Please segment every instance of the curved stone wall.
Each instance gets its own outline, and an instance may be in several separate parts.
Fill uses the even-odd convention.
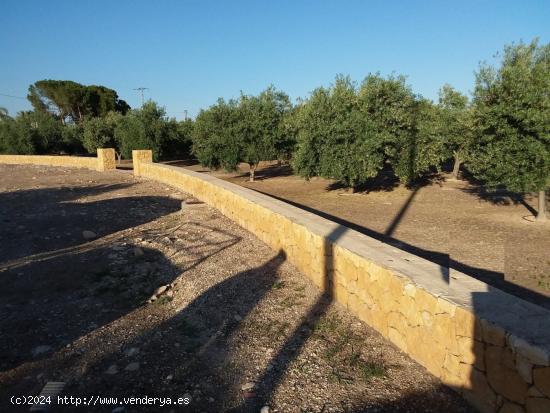
[[[156,180],[187,192],[218,209],[276,250],[284,249],[289,260],[331,297],[338,301],[361,319],[373,327],[449,386],[461,394],[482,412],[550,412],[550,312],[542,308],[505,293],[469,276],[448,269],[268,196],[210,176],[174,167],[151,163],[149,151],[135,151],[134,163],[136,175]]]

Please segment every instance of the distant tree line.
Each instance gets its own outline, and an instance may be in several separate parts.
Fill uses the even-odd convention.
[[[49,153],[94,154],[99,147],[114,147],[118,158],[131,158],[132,149],[153,149],[153,159],[185,157],[189,156],[191,145],[191,134],[193,122],[189,120],[180,122],[168,118],[164,109],[151,100],[138,109],[131,109],[125,101],[120,99],[114,90],[101,86],[86,86],[70,81],[41,80],[30,86],[28,98],[35,110],[20,112],[12,119],[5,110],[0,110],[0,153],[19,154],[44,154]]]
[[[337,180],[353,189],[389,170],[403,183],[409,184],[450,164],[453,176],[458,179],[463,167],[490,189],[504,188],[519,193],[539,191],[539,219],[545,219],[545,192],[550,185],[550,45],[541,45],[535,40],[528,44],[521,43],[504,47],[499,68],[482,63],[477,73],[472,99],[447,85],[441,87],[437,103],[414,93],[403,76],[384,76],[370,73],[359,85],[346,76],[337,76],[332,86],[317,88],[306,98],[293,105],[285,93],[271,86],[256,96],[244,95],[227,101],[223,99],[199,113],[195,121],[178,122],[167,118],[164,110],[152,101],[133,111],[110,89],[100,86],[85,86],[69,81],[39,81],[30,87],[28,97],[35,111],[19,113],[14,119],[0,108],[0,152],[8,153],[95,152],[97,147],[113,146],[120,157],[130,158],[132,149],[152,148],[155,159],[183,157],[192,153],[204,166],[234,170],[241,163],[248,163],[252,181],[260,161],[290,162],[296,174],[308,178],[318,176]]]

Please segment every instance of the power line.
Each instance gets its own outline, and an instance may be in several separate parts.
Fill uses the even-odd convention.
[[[24,97],[17,96],[1,93],[0,92],[0,96],[8,97],[13,98],[22,99],[26,100],[28,98]]]
[[[144,105],[144,91],[149,89],[150,88],[142,87],[132,89],[141,92],[141,96],[142,106]]]

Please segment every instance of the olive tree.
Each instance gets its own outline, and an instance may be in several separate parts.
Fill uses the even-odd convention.
[[[119,162],[120,162],[122,155],[119,141],[115,137],[115,130],[118,124],[122,120],[122,115],[114,112],[110,112],[104,117],[95,117],[87,119],[81,123],[82,127],[82,143],[85,149],[90,153],[96,153],[98,148],[103,148],[110,147],[114,148]]]
[[[473,173],[490,187],[502,185],[514,192],[538,192],[539,202],[537,220],[547,220],[545,192],[550,184],[550,45],[539,45],[536,39],[529,44],[521,43],[505,47],[500,66],[496,68],[486,64],[482,64],[476,75],[476,85],[474,93],[474,119],[476,130],[476,144],[471,159],[468,164]]]
[[[439,110],[439,123],[443,137],[445,141],[445,148],[449,156],[453,158],[453,166],[452,175],[454,179],[458,179],[461,166],[466,159],[472,144],[473,138],[471,119],[471,111],[469,106],[468,97],[455,90],[452,86],[446,84],[439,90],[439,100],[438,104]]]
[[[221,99],[208,109],[200,112],[196,120],[193,132],[193,152],[202,164],[211,168],[223,168],[227,170],[235,170],[240,162],[248,163],[250,172],[250,181],[254,181],[256,168],[260,162],[280,159],[288,154],[288,147],[293,144],[293,140],[289,133],[290,129],[285,127],[285,120],[292,108],[289,97],[271,86],[256,96],[243,95],[237,100],[233,99],[228,101]]]
[[[127,158],[131,158],[132,150],[143,149],[151,149],[153,153],[153,159],[157,160],[166,154],[166,147],[167,143],[173,140],[177,134],[177,123],[167,118],[166,113],[164,108],[157,105],[154,101],[147,102],[139,109],[132,110],[125,115],[118,118],[114,130],[114,139],[123,157]]]

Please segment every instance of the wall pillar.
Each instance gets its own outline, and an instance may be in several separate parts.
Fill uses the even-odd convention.
[[[115,152],[114,148],[97,148],[97,170],[100,171],[112,170],[116,169]]]
[[[140,165],[140,163],[147,162],[152,162],[152,151],[150,150],[133,150],[132,153],[133,166],[134,176],[140,176],[141,172]]]

